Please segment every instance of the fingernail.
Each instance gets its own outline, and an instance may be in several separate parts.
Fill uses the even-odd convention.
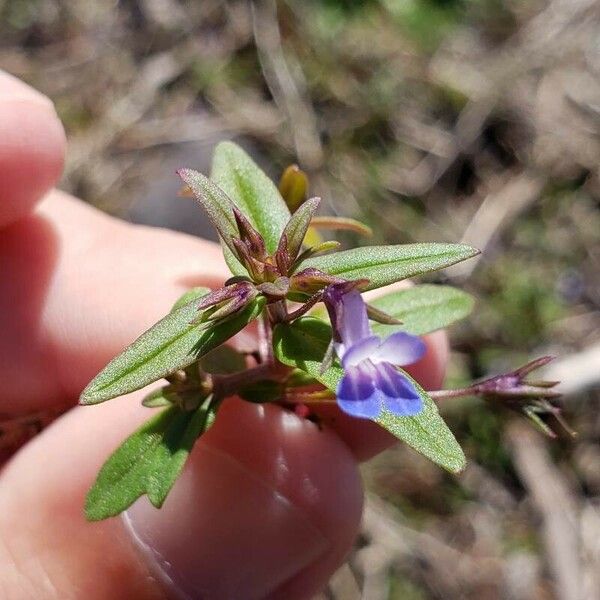
[[[329,542],[301,510],[269,483],[225,452],[198,442],[189,465],[160,510],[154,509],[144,497],[125,512],[125,522],[133,538],[167,587],[183,599],[231,599],[260,600],[312,563],[329,548]]]

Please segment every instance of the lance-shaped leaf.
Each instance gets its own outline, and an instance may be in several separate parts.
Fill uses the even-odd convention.
[[[227,194],[210,180],[200,173],[191,169],[182,168],[176,172],[193,192],[195,198],[206,211],[211,222],[216,229],[221,239],[236,257],[237,252],[231,240],[240,237],[234,215],[234,204]]]
[[[320,217],[315,217],[311,223],[311,226],[317,229],[326,229],[338,231],[344,230],[353,232],[365,236],[372,236],[373,232],[371,228],[363,223],[355,219],[345,217],[331,216],[318,216]]]
[[[435,403],[421,386],[405,372],[401,370],[406,377],[411,380],[423,402],[424,409],[413,417],[399,417],[385,410],[375,421],[385,429],[434,462],[452,473],[460,473],[466,467],[466,458],[460,446],[442,418]]]
[[[156,508],[161,506],[181,471],[196,440],[206,429],[209,422],[209,411],[206,403],[194,411],[184,412],[174,405],[154,416],[127,439],[109,458],[101,469],[93,486],[87,496],[85,506],[86,518],[91,521],[101,520],[116,515],[125,510],[139,497],[145,493]]]
[[[374,321],[379,324],[392,325],[401,325],[400,321],[391,315],[379,309],[372,305],[367,304],[366,309],[368,317],[371,321]]]
[[[307,259],[302,264],[302,268],[314,268],[345,279],[368,279],[370,283],[362,289],[375,289],[413,276],[447,267],[476,255],[479,251],[469,246],[460,244],[428,243],[363,247]]]
[[[320,202],[320,198],[316,197],[308,200],[301,205],[291,217],[286,226],[279,242],[276,256],[277,264],[285,267],[284,271],[286,272],[296,259],[299,253],[312,218],[318,207]]]
[[[441,417],[434,402],[424,390],[406,374],[402,371],[412,381],[424,404],[424,410],[414,416],[403,417],[384,411],[375,421],[394,435],[431,460],[449,471],[455,473],[460,472],[465,467],[465,457],[455,438]],[[331,327],[322,320],[311,317],[303,317],[292,323],[277,325],[274,332],[273,344],[276,357],[284,364],[301,369],[330,389],[335,392],[343,374],[343,370],[337,361],[322,374],[321,365],[331,339]]]
[[[251,321],[259,315],[265,302],[264,297],[257,297],[237,314],[222,322],[193,324],[198,317],[198,300],[192,301],[169,314],[143,334],[119,355],[110,362],[100,374],[95,377],[85,389],[80,398],[80,404],[95,404],[134,391],[187,366],[240,331]]]
[[[273,335],[273,343],[274,353],[278,360],[289,366],[294,366],[310,375],[331,390],[335,391],[344,371],[337,360],[325,371],[321,373],[321,366],[331,340],[331,328],[329,324],[319,319],[312,317],[302,317],[288,324],[280,324],[275,327]]]
[[[338,250],[341,246],[340,242],[331,240],[333,241],[328,241],[322,242],[303,251],[297,258],[293,267],[293,271],[297,270],[301,263],[305,260],[316,255],[334,251]]]
[[[142,405],[148,408],[154,408],[170,406],[178,401],[176,395],[172,390],[172,386],[164,386],[149,393],[142,401]]]
[[[398,325],[385,325],[376,323],[372,326],[374,334],[385,337],[397,331],[405,331],[414,335],[422,335],[446,327],[470,314],[474,305],[474,298],[466,293],[453,287],[440,285],[419,285],[414,287],[390,293],[371,301],[369,304],[402,322]]]
[[[245,356],[233,348],[227,345],[221,345],[203,356],[200,361],[200,366],[203,372],[214,374],[229,374],[245,370],[246,368],[246,361]]]
[[[201,287],[193,287],[182,294],[178,299],[173,305],[170,312],[174,312],[174,311],[191,302],[195,300],[199,300],[211,292],[211,288]]]
[[[275,252],[284,228],[290,217],[290,213],[276,186],[269,178],[240,147],[230,142],[222,142],[215,149],[211,173],[211,178],[233,201],[263,237],[269,255]]]

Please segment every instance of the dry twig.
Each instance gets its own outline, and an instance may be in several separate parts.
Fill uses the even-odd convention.
[[[277,17],[277,8],[274,0],[258,0],[252,4],[254,33],[258,54],[265,79],[278,106],[285,115],[293,137],[295,152],[300,164],[308,170],[316,170],[323,162],[323,152],[319,138],[316,118],[313,110],[306,96],[306,85],[299,67],[293,70],[289,66],[283,51]]]
[[[542,537],[549,567],[555,577],[557,594],[560,600],[581,600],[581,585],[582,569],[578,533],[578,511],[574,496],[567,483],[550,459],[542,436],[523,423],[514,421],[509,427],[506,433],[509,448],[513,456],[515,467],[525,487],[528,491],[534,506],[542,518]]]

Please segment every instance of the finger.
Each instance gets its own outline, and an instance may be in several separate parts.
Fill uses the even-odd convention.
[[[0,71],[0,228],[4,227],[31,211],[35,203],[39,201],[57,181],[62,171],[65,148],[65,133],[53,106],[49,99],[12,76]]]
[[[218,245],[185,235],[146,227],[135,227],[105,215],[63,194],[54,192],[40,207],[38,212],[10,228],[0,238],[0,270],[6,275],[0,282],[0,323],[3,333],[0,343],[0,371],[4,384],[1,411],[15,414],[48,408],[69,399],[74,402],[83,387],[109,360],[166,313],[180,294],[191,285],[219,286],[228,275]],[[390,435],[368,422],[351,419],[336,412],[326,415],[358,456],[367,457],[390,444]],[[418,376],[425,386],[437,387],[444,360],[444,342],[435,337]]]
[[[138,398],[125,398],[96,407],[77,408],[50,427],[14,458],[1,475],[0,488],[0,550],[3,591],[7,598],[87,598],[94,600],[119,598],[159,599],[164,588],[169,598],[306,599],[318,591],[347,554],[356,535],[362,506],[361,482],[352,455],[336,435],[275,406],[258,406],[236,400],[226,401],[213,428],[198,441],[186,469],[161,510],[153,509],[143,498],[127,513],[127,526],[118,518],[89,525],[82,517],[83,497],[110,450],[150,412],[137,406]]]
[[[6,229],[0,236],[0,316],[0,376],[3,382],[0,412],[12,414],[44,409],[70,399],[74,401],[84,386],[109,360],[167,312],[178,297],[193,285],[220,285],[228,273],[217,245],[190,236],[153,228],[133,226],[108,216],[59,192],[52,192],[35,213]]]

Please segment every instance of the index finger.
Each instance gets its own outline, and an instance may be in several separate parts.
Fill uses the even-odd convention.
[[[62,171],[66,143],[64,130],[52,103],[49,99],[21,81],[0,70],[0,228],[7,226],[31,211],[34,205],[54,186]]]

